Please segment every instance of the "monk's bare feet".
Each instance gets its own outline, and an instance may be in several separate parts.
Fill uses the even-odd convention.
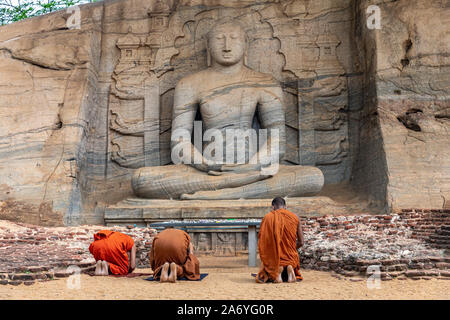
[[[279,272],[277,278],[274,282],[277,283],[281,283],[283,282],[282,277],[283,267],[281,266],[279,266]]]
[[[98,260],[96,263],[95,274],[95,276],[99,276],[103,275],[103,269],[102,260]]]
[[[288,265],[287,268],[288,279],[288,283],[292,283],[296,282],[296,278],[294,270],[292,266],[290,265]]]
[[[167,261],[163,266],[161,271],[160,278],[160,282],[168,282],[168,278],[169,264]]]
[[[108,272],[109,266],[107,261],[102,261],[102,275],[104,276],[108,276],[109,274],[109,270]]]
[[[177,266],[173,261],[170,265],[170,274],[168,280],[170,282],[175,283],[177,279]]]

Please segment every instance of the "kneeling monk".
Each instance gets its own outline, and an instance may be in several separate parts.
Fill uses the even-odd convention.
[[[95,275],[106,275],[110,274],[125,275],[132,272],[135,268],[136,247],[133,239],[129,236],[122,233],[108,230],[102,230],[95,234],[94,235],[94,242],[90,245],[89,250],[97,262],[95,273]]]
[[[284,198],[277,197],[272,202],[272,211],[263,218],[260,226],[258,246],[261,262],[261,267],[256,279],[257,283],[270,282],[280,283],[286,280],[289,282],[296,282],[297,279],[301,280],[303,279],[300,273],[299,255],[297,249],[303,245],[303,235],[299,218],[293,213],[287,210]]]
[[[160,279],[161,282],[174,282],[178,279],[185,277],[189,280],[196,280],[200,279],[199,262],[197,258],[193,255],[193,248],[190,236],[182,230],[169,228],[161,232],[154,238],[152,247],[150,253],[150,263],[154,273],[153,277],[156,280]]]

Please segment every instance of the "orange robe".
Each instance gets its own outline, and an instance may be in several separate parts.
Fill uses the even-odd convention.
[[[293,268],[297,279],[303,279],[300,273],[299,255],[296,247],[299,218],[293,213],[285,209],[279,209],[269,213],[262,219],[260,227],[259,236],[258,247],[261,260],[261,268],[256,278],[256,282],[266,282],[270,280],[275,280],[278,276],[280,266],[286,267],[290,264]]]
[[[190,280],[196,280],[200,279],[199,260],[189,251],[189,246],[191,239],[187,233],[178,229],[169,228],[164,230],[155,236],[150,253],[150,259],[151,267],[154,272],[154,279],[159,279],[162,267],[165,262],[169,263],[173,262],[177,264],[177,278],[185,277]]]
[[[129,273],[129,264],[127,252],[131,250],[134,244],[134,240],[129,236],[121,233],[108,230],[102,230],[95,234],[94,235],[94,242],[91,243],[89,250],[96,260],[103,260],[109,262],[109,268],[112,274],[125,275]]]

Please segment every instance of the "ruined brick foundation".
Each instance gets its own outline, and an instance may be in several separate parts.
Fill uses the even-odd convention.
[[[94,226],[66,227],[49,228],[25,224],[18,224],[0,221],[0,284],[20,285],[21,284],[30,285],[38,281],[47,281],[52,279],[68,277],[75,272],[88,273],[95,270],[95,261],[88,249],[95,233],[103,229],[109,229],[130,235],[135,241],[137,249],[136,258],[136,264],[137,268],[149,267],[148,253],[157,230],[149,228],[135,228]]]
[[[305,237],[305,245],[300,251],[301,268],[325,271],[332,271],[335,277],[356,281],[362,281],[372,274],[367,271],[368,266],[379,266],[381,280],[402,279],[450,279],[450,210],[415,210],[410,209],[388,215],[366,215],[303,217],[302,221]],[[125,233],[133,237],[137,246],[137,268],[149,267],[148,253],[156,230],[148,228],[90,226],[50,228],[0,221],[0,284],[30,285],[38,281],[46,281],[56,278],[67,277],[74,272],[68,266],[78,266],[81,273],[93,272],[95,262],[87,249],[92,241],[94,232],[105,228]]]
[[[395,214],[385,215],[329,216],[307,218],[303,219],[305,238],[305,247],[301,249],[300,260],[302,268],[326,271],[333,271],[338,278],[344,276],[356,280],[361,280],[372,274],[367,270],[368,266],[378,266],[381,272],[381,280],[389,280],[396,278],[430,279],[432,277],[438,277],[444,279],[450,279],[450,210],[417,210],[407,209]]]

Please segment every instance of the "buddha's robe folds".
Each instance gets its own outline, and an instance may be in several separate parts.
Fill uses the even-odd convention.
[[[174,262],[177,266],[177,279],[184,277],[190,280],[196,280],[200,279],[200,274],[199,261],[190,251],[189,247],[191,239],[187,233],[181,230],[169,228],[161,232],[155,236],[150,253],[150,263],[154,273],[154,279],[160,279],[160,272],[165,262],[169,263]]]
[[[262,264],[259,272],[256,278],[256,282],[266,282],[275,280],[278,276],[279,272],[279,266],[285,267],[289,265],[293,267],[297,279],[303,279],[300,273],[299,255],[296,247],[299,218],[293,213],[285,209],[279,209],[266,214],[261,222],[259,234],[258,248]]]
[[[94,242],[91,243],[89,250],[96,260],[103,260],[109,262],[109,268],[112,274],[125,275],[129,273],[129,264],[127,252],[131,250],[134,245],[134,240],[129,236],[121,233],[108,230],[102,230],[94,234]]]

